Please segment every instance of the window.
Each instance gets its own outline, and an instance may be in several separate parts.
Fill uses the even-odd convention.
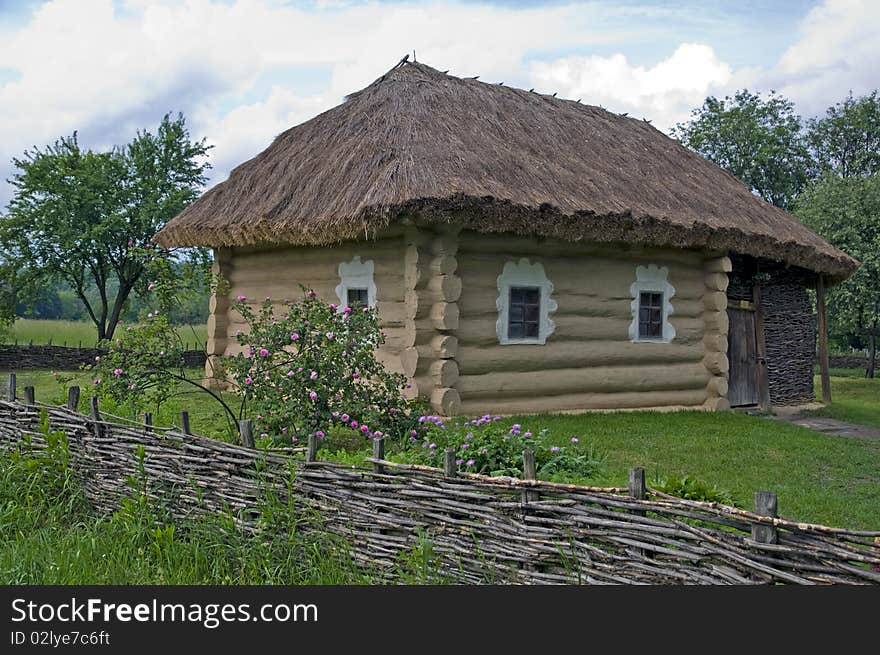
[[[343,262],[339,264],[338,270],[340,281],[335,290],[339,303],[340,312],[346,306],[353,306],[358,305],[366,307],[375,307],[376,301],[376,286],[374,280],[374,263],[372,259],[362,262],[360,256],[355,256],[348,262]]]
[[[639,341],[666,343],[671,342],[675,336],[675,329],[669,321],[669,317],[673,314],[672,298],[675,294],[675,289],[668,281],[668,268],[652,265],[646,266],[638,266],[636,270],[636,281],[630,286],[630,292],[633,299],[631,303],[632,321],[629,328],[630,339],[635,342]]]
[[[639,339],[654,338],[662,338],[662,332],[663,294],[654,292],[640,292],[639,319]]]
[[[496,300],[498,319],[496,323],[496,332],[500,344],[544,344],[549,336],[556,328],[549,315],[556,310],[557,304],[552,298],[553,285],[547,277],[540,263],[531,264],[528,259],[523,258],[516,262],[506,262],[502,273],[497,279],[498,294]]]
[[[365,288],[347,288],[347,305],[351,307],[368,307],[368,290]]]
[[[510,287],[510,294],[508,320],[508,338],[538,338],[539,334],[540,314],[540,288],[534,287]]]

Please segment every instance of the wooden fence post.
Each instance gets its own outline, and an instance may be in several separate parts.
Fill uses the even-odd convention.
[[[385,454],[385,446],[384,437],[373,439],[373,459],[378,460],[384,460]],[[384,472],[384,466],[374,461],[373,466],[374,472],[380,474]]]
[[[7,400],[13,403],[16,399],[16,373],[9,373],[8,377],[7,394]]]
[[[149,433],[152,432],[153,422],[153,417],[151,412],[144,412],[144,421],[145,433]]]
[[[754,513],[775,518],[778,516],[777,509],[777,494],[766,491],[756,491],[754,499]],[[752,525],[752,539],[760,543],[775,544],[778,540],[777,530],[774,526],[757,523]]]
[[[26,406],[31,407],[35,406],[35,388],[32,386],[24,386],[24,402]]]
[[[635,467],[630,469],[629,476],[629,494],[632,499],[645,500],[647,496],[646,493],[645,472],[642,467]],[[644,512],[636,512],[640,515],[644,515]]]
[[[103,431],[101,423],[101,418],[98,403],[99,403],[97,395],[90,398],[90,415],[94,425],[95,436],[100,439],[103,435]]]
[[[828,334],[826,313],[825,288],[824,276],[820,274],[817,278],[816,293],[817,314],[818,350],[823,403],[827,405],[832,402],[831,388],[830,384]]]
[[[239,420],[239,432],[242,445],[249,448],[253,448],[254,446],[253,428],[252,421],[248,419]]]
[[[455,477],[457,473],[457,468],[455,456],[455,451],[451,448],[446,448],[444,452],[444,472],[447,477]]]
[[[531,450],[526,449],[522,452],[523,460],[524,480],[537,480],[536,469],[536,464],[535,453]],[[535,502],[539,500],[539,493],[531,489],[524,489],[522,496],[522,503]]]
[[[314,434],[310,434],[308,438],[307,445],[307,453],[306,462],[315,462],[316,460],[318,448],[318,437]]]
[[[188,435],[192,434],[190,428],[190,420],[188,411],[181,411],[180,414],[181,430],[184,434]]]
[[[73,386],[68,389],[67,409],[72,412],[77,412],[79,405],[80,401],[81,391],[79,386]]]

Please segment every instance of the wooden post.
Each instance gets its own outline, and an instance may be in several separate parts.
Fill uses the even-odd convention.
[[[762,516],[777,517],[777,494],[766,491],[756,491],[754,499],[754,512]],[[774,544],[778,541],[777,529],[772,526],[757,523],[752,525],[752,539],[757,542],[761,543]]]
[[[35,388],[32,386],[24,386],[24,402],[26,406],[31,407],[35,406]]]
[[[446,448],[444,452],[444,472],[447,477],[455,477],[457,473],[457,466],[455,460],[455,451],[451,448]]]
[[[817,327],[819,342],[819,361],[823,403],[827,405],[832,402],[829,368],[828,341],[828,337],[826,313],[825,290],[824,277],[820,274],[817,278],[817,313],[818,323]]]
[[[103,429],[101,423],[101,418],[98,404],[99,402],[97,395],[90,398],[90,415],[94,425],[95,436],[99,438],[103,436]]]
[[[77,412],[79,407],[81,391],[79,386],[73,386],[68,389],[67,409],[72,412]]]
[[[306,462],[317,462],[318,440],[316,434],[310,434],[308,438],[307,445],[307,453]]]
[[[181,411],[180,413],[181,431],[185,434],[189,435],[192,434],[190,428],[190,420],[188,411]]]
[[[373,459],[380,460],[384,460],[385,454],[385,446],[384,437],[373,440]],[[374,462],[373,467],[374,472],[380,474],[384,472],[384,468],[381,464]]]
[[[14,402],[16,399],[16,373],[9,373],[8,377],[7,396],[7,401]]]
[[[523,462],[524,480],[537,480],[536,469],[536,464],[535,453],[531,450],[527,449],[523,451]],[[535,502],[539,500],[540,495],[537,491],[529,489],[525,489],[522,494],[522,503]]]
[[[152,432],[153,422],[153,417],[151,412],[144,412],[144,419],[145,433],[149,433]]]
[[[646,499],[645,470],[641,467],[630,468],[629,477],[629,494],[631,498],[642,500]]]
[[[253,426],[251,420],[246,419],[239,421],[239,431],[242,445],[249,448],[254,448]]]
[[[769,412],[771,408],[767,363],[766,360],[766,348],[762,302],[762,287],[758,284],[753,285],[753,300],[755,307],[755,316],[756,350],[758,369],[758,378],[757,383],[760,409],[765,412]]]

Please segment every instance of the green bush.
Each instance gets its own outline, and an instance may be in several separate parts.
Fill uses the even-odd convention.
[[[408,448],[396,456],[402,460],[439,467],[443,465],[444,452],[446,448],[454,449],[457,467],[463,471],[494,475],[523,477],[523,450],[532,450],[535,454],[538,479],[578,481],[595,476],[601,468],[601,461],[592,449],[585,446],[575,436],[567,445],[559,446],[550,442],[547,429],[534,434],[520,424],[489,415],[461,422],[446,423],[436,416],[419,417],[420,427],[411,431]]]
[[[683,477],[670,476],[664,479],[658,479],[652,485],[654,489],[670,495],[689,500],[708,502],[714,502],[727,505],[735,505],[730,493],[693,476],[687,475]]]

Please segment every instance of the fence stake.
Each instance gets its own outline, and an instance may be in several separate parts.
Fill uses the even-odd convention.
[[[537,480],[536,469],[536,464],[535,453],[531,450],[525,449],[522,454],[523,460],[524,480]],[[535,502],[539,500],[539,492],[527,489],[522,492],[522,503]]]
[[[68,389],[68,393],[67,406],[68,410],[72,412],[77,412],[79,407],[81,391],[79,386],[72,386]]]
[[[385,454],[385,446],[384,437],[373,439],[373,459],[380,460],[384,460]],[[381,464],[374,462],[373,467],[374,472],[380,474],[384,472],[384,468]]]
[[[641,500],[647,499],[646,498],[645,470],[640,467],[630,468],[629,477],[629,494],[631,498]]]
[[[190,428],[190,420],[188,411],[181,411],[180,414],[181,429],[183,433],[188,435],[192,434]]]
[[[252,421],[248,419],[239,421],[239,431],[242,445],[249,448],[253,448],[254,446],[253,428]]]
[[[9,373],[8,377],[7,398],[11,403],[16,400],[16,373]]]
[[[317,454],[318,448],[318,437],[314,434],[310,434],[308,438],[307,447],[307,453],[306,462],[315,462]]]
[[[24,402],[26,406],[31,407],[35,406],[35,388],[32,386],[24,386]]]
[[[97,396],[92,396],[90,399],[90,412],[91,418],[94,424],[95,434],[97,438],[103,437],[103,430],[100,422],[101,418],[98,405],[99,401]]]
[[[145,432],[148,433],[152,432],[153,421],[153,417],[151,412],[144,412],[144,420]]]
[[[444,452],[444,472],[447,477],[455,477],[457,472],[457,467],[455,459],[455,451],[451,448],[446,448]]]
[[[777,517],[777,494],[766,491],[756,491],[754,499],[754,513],[764,516]],[[757,542],[762,543],[775,544],[778,540],[777,529],[773,526],[756,523],[752,525],[752,539]]]

